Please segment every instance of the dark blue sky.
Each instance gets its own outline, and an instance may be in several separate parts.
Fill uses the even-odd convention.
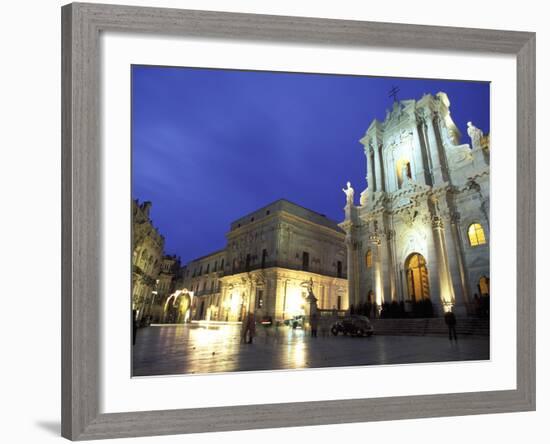
[[[393,101],[387,95],[393,85],[400,87],[399,99],[418,99],[425,93],[447,92],[450,100],[452,117],[462,133],[462,140],[467,143],[466,124],[469,119],[485,133],[489,131],[489,83],[391,78],[221,70],[188,68],[132,66],[132,197],[152,201],[152,220],[166,238],[166,253],[180,255],[184,262],[223,247],[230,222],[279,198],[285,198],[339,221],[343,219],[345,196],[341,190],[349,179],[358,194],[365,188],[366,163],[360,139],[374,118],[383,120]]]

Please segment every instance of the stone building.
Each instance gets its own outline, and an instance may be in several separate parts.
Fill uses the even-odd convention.
[[[150,216],[151,202],[144,202],[140,204],[137,200],[133,200],[132,205],[132,284],[132,309],[136,311],[138,321],[153,312],[157,282],[161,269],[161,265],[163,260],[164,238],[153,225]]]
[[[233,222],[227,235],[227,244],[224,249],[187,263],[184,281],[185,290],[189,291],[193,300],[191,318],[196,319],[227,321],[240,321],[247,312],[254,312],[257,319],[270,318],[275,322],[306,314],[308,310],[308,285],[312,282],[318,309],[337,309],[344,310],[348,308],[346,273],[346,252],[344,242],[345,234],[337,224],[320,214],[285,200],[279,200]]]
[[[396,101],[383,122],[374,119],[361,141],[366,158],[367,188],[361,193],[359,205],[355,205],[353,188],[348,183],[344,222],[339,225],[345,230],[349,264],[348,275],[350,304],[358,305],[370,302],[379,310],[383,303],[396,302],[408,312],[428,300],[436,315],[452,309],[459,315],[474,314],[480,297],[489,298],[489,243],[490,239],[489,138],[468,121],[468,128],[471,144],[460,144],[461,135],[451,117],[449,100],[445,92],[434,95],[425,95],[419,100]]]

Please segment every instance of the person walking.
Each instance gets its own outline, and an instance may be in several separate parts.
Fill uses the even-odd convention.
[[[248,314],[247,328],[248,334],[248,339],[247,343],[251,344],[253,343],[253,339],[255,335],[256,329],[254,312],[253,314],[252,312]]]
[[[247,342],[247,338],[249,326],[249,314],[245,313],[241,319],[242,319],[241,326],[241,336],[240,341],[241,343],[245,343]]]
[[[457,341],[456,326],[456,317],[452,310],[451,308],[451,310],[445,313],[444,318],[446,324],[448,328],[449,334],[449,340],[453,340]]]
[[[138,326],[137,314],[137,310],[133,309],[135,310],[132,310],[132,329],[133,345],[135,345]]]
[[[312,313],[310,317],[311,335],[313,337],[317,337],[317,333],[319,321],[319,317],[316,311]]]

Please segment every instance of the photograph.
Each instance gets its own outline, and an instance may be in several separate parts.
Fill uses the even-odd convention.
[[[490,115],[491,83],[482,81],[330,74],[144,65],[131,65],[131,285],[131,376],[138,377],[450,362],[490,360]]]

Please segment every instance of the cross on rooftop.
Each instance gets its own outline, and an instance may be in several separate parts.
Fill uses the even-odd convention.
[[[389,96],[387,97],[393,97],[394,102],[397,102],[397,93],[401,90],[397,87],[395,86],[393,86],[389,93]]]

